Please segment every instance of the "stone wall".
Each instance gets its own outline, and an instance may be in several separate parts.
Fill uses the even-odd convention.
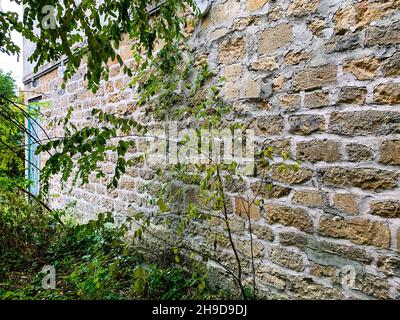
[[[211,11],[192,32],[191,45],[197,49],[199,59],[206,59],[214,71],[225,77],[224,98],[233,105],[237,117],[255,131],[259,141],[265,141],[301,162],[300,171],[284,173],[272,170],[274,190],[265,195],[263,207],[251,206],[254,231],[258,287],[273,297],[342,299],[347,298],[400,298],[400,190],[399,186],[400,148],[400,1],[304,0],[248,0],[214,0]],[[74,76],[63,91],[55,70],[39,80],[39,87],[26,89],[45,92],[53,107],[45,111],[48,121],[62,117],[70,105],[76,108],[71,118],[78,127],[90,122],[91,108],[95,107],[141,118],[144,113],[135,104],[136,94],[126,87],[128,81],[117,64],[111,64],[110,80],[102,85],[96,95],[87,91],[81,73]],[[123,177],[118,189],[108,193],[103,181],[94,180],[86,186],[67,193],[54,184],[52,193],[63,195],[52,200],[54,206],[63,206],[78,198],[77,209],[86,219],[103,210],[111,210],[122,219],[131,209],[151,212],[143,186],[152,181],[154,175],[145,162]],[[246,231],[246,219],[241,218],[244,204],[235,197],[240,189],[247,194],[260,183],[260,177],[246,177],[243,186],[231,189],[235,242],[245,256],[249,250],[249,239]],[[129,63],[130,56],[129,45],[125,44],[121,49],[122,56]],[[109,155],[110,163],[103,163],[103,169],[111,175],[113,155]],[[50,135],[62,135],[60,128],[49,128]],[[345,280],[354,271],[354,282],[349,285]],[[221,250],[221,255],[231,256],[227,250]],[[137,152],[143,151],[139,144]]]

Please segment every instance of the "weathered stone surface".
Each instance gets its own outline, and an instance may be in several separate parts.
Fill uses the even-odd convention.
[[[273,80],[273,88],[274,92],[281,91],[283,88],[285,84],[286,79],[287,80],[284,76],[281,75],[276,77]]]
[[[348,112],[334,112],[331,114],[329,126],[329,132],[331,133],[343,135],[384,135],[400,133],[400,112],[390,112],[371,110],[366,111]]]
[[[293,39],[292,26],[289,24],[281,24],[274,28],[266,29],[260,32],[259,33],[259,45],[258,50],[259,54],[271,54],[281,49],[290,43]]]
[[[260,208],[256,205],[255,204],[250,202],[250,203],[246,200],[236,196],[235,201],[235,213],[240,216],[246,219],[248,219],[249,216],[251,218],[249,219],[259,220],[261,217]]]
[[[313,89],[320,88],[324,86],[335,84],[337,81],[337,65],[327,65],[325,66],[310,68],[296,73],[293,79],[293,86],[295,90],[308,90]]]
[[[333,198],[333,204],[334,208],[335,208],[342,212],[348,213],[353,215],[357,215],[359,212],[358,202],[356,197],[352,194],[350,194],[336,193]]]
[[[225,99],[229,100],[236,99],[238,96],[239,91],[239,87],[237,83],[235,82],[226,82],[224,88],[224,95]]]
[[[347,220],[343,219],[337,219],[333,216],[321,216],[318,228],[318,233],[322,235],[337,238],[348,239],[355,243],[360,244],[376,246],[376,247],[389,248],[391,239],[389,229],[386,224],[374,221],[362,219],[351,219]]]
[[[387,83],[376,86],[374,89],[374,103],[379,104],[383,104],[396,105],[400,104],[400,83]]]
[[[361,47],[361,38],[360,33],[356,32],[356,33],[334,36],[330,41],[326,43],[326,49],[327,53],[342,52],[352,50]]]
[[[372,201],[370,204],[370,214],[376,215],[387,218],[400,218],[400,201],[390,200],[379,200],[377,201]]]
[[[315,13],[318,7],[319,1],[320,0],[296,0],[292,1],[288,8],[288,13],[295,16],[300,16],[307,15],[313,13]]]
[[[380,155],[379,162],[386,164],[396,165],[400,165],[400,140],[387,140],[382,143],[382,144],[380,148]]]
[[[296,204],[299,204],[304,205],[309,207],[322,208],[326,203],[326,195],[324,192],[317,190],[299,190],[294,193],[292,201]]]
[[[290,127],[289,132],[296,134],[303,135],[309,135],[314,132],[321,131],[325,131],[325,120],[323,116],[317,115],[309,115],[303,114],[305,115],[294,115],[289,117],[289,121]]]
[[[305,268],[302,255],[299,254],[295,252],[289,250],[285,248],[275,246],[270,248],[270,251],[269,256],[271,260],[277,264],[278,264],[289,269],[299,272],[304,271]]]
[[[356,276],[355,286],[354,289],[359,290],[371,296],[381,299],[389,299],[389,285],[387,280],[370,274],[362,273],[357,273]]]
[[[235,81],[241,78],[243,72],[243,68],[242,64],[238,64],[240,63],[236,64],[233,64],[225,66],[224,72],[224,76],[227,80],[228,81]]]
[[[318,108],[331,105],[330,104],[329,98],[329,94],[328,92],[320,91],[312,91],[314,92],[307,93],[305,94],[304,101],[304,106],[312,109],[313,108]]]
[[[264,142],[263,146],[266,148],[271,147],[272,149],[272,153],[276,156],[282,156],[282,153],[286,153],[284,154],[289,155],[291,154],[291,140],[289,139],[279,139],[269,140],[269,139]]]
[[[400,44],[400,25],[393,24],[392,26],[379,28],[380,27],[371,27],[366,29],[365,44],[367,46],[383,45]]]
[[[286,246],[293,246],[297,247],[301,249],[304,249],[307,244],[308,240],[307,237],[301,234],[292,232],[283,232],[279,234],[280,244]]]
[[[240,9],[240,2],[235,0],[229,0],[225,2],[220,4],[219,4],[214,8],[210,11],[211,21],[214,25],[219,25],[230,22],[234,17],[236,17]],[[208,27],[209,23],[210,22],[206,22],[206,25],[203,24],[204,27]]]
[[[397,256],[380,256],[378,259],[377,264],[378,268],[383,272],[389,275],[394,276],[400,276],[400,258]]]
[[[367,190],[373,190],[392,189],[398,186],[397,180],[399,175],[398,172],[386,170],[367,168],[352,168],[330,167],[321,170],[321,175],[323,183],[329,186],[352,187],[356,187]]]
[[[255,224],[253,225],[252,226],[252,231],[254,235],[255,235],[261,239],[261,240],[274,241],[275,237],[274,233],[273,232],[268,226],[264,225]]]
[[[308,60],[311,56],[311,54],[307,52],[302,50],[303,51],[290,51],[285,55],[284,60],[285,63],[291,65],[296,65],[304,61]]]
[[[253,244],[251,245],[250,241],[244,240],[240,240],[242,241],[236,241],[236,247],[239,252],[249,258],[253,255],[255,258],[259,258],[263,256],[264,254],[264,246],[262,242],[257,241],[253,241]]]
[[[400,76],[400,52],[397,52],[389,58],[384,61],[381,65],[381,70],[384,76],[387,77],[396,77]]]
[[[343,67],[344,72],[352,73],[356,79],[361,80],[367,80],[374,79],[377,75],[377,71],[379,64],[379,60],[373,56],[369,56],[358,59],[352,60],[348,60],[344,62]]]
[[[380,0],[375,2],[365,1],[348,6],[341,9],[336,13],[335,20],[335,29],[336,33],[344,33],[350,30],[361,28],[367,25],[376,20],[382,19],[384,17],[394,13],[399,4],[397,0]]]
[[[374,152],[368,147],[367,146],[355,143],[350,144],[346,146],[346,151],[348,156],[348,160],[354,162],[369,161],[373,160],[374,156]]]
[[[260,21],[259,17],[255,16],[247,16],[249,17],[237,18],[235,19],[233,25],[232,29],[235,31],[242,31],[245,29],[249,26],[254,25],[259,23]]]
[[[334,21],[335,23],[335,30],[337,34],[343,34],[349,30],[350,30],[355,27],[355,23],[357,18],[357,12],[355,7],[353,6],[348,6],[346,7],[341,9],[336,13]]]
[[[284,126],[284,121],[283,117],[276,115],[278,116],[269,116],[261,117],[257,119],[257,132],[255,133],[262,135],[278,135],[282,133]]]
[[[306,245],[307,249],[306,249],[309,260],[324,265],[332,265],[338,267],[342,267],[346,265],[352,265],[360,270],[361,266],[358,262],[365,264],[369,264],[372,262],[372,258],[365,250],[352,246],[342,245],[337,243],[325,241],[318,241],[314,238],[308,238]]]
[[[400,232],[398,211],[400,172],[400,115],[398,97],[400,53],[398,36],[400,0],[270,0],[222,0],[213,2],[211,11],[202,18],[198,26],[188,23],[183,32],[194,35],[189,41],[195,67],[201,67],[208,63],[213,76],[207,80],[205,90],[214,85],[221,90],[221,98],[234,108],[222,121],[221,128],[239,122],[247,129],[254,130],[256,148],[272,146],[270,165],[261,164],[257,155],[254,173],[241,179],[227,180],[223,187],[227,192],[228,222],[240,252],[246,286],[251,286],[250,246],[246,205],[253,214],[252,227],[256,263],[258,288],[267,292],[279,292],[280,298],[339,298],[340,293],[331,290],[342,291],[346,298],[400,298],[399,272]],[[75,109],[70,122],[81,128],[91,122],[91,109],[96,107],[119,116],[131,116],[151,128],[159,126],[158,117],[136,102],[140,95],[135,88],[127,88],[131,78],[125,75],[116,59],[110,62],[110,80],[101,82],[98,93],[87,93],[87,80],[82,79],[86,66],[68,82],[65,90],[59,89],[62,82],[56,70],[38,79],[38,88],[27,85],[26,90],[39,91],[52,99],[52,107],[45,111],[44,124],[51,120],[55,123],[65,115],[70,105]],[[155,173],[156,166],[144,159],[121,176],[119,188],[108,192],[105,187],[113,173],[117,154],[107,154],[106,162],[99,165],[109,176],[94,182],[94,173],[86,187],[77,186],[72,194],[58,199],[50,199],[52,204],[61,201],[78,200],[77,211],[85,219],[96,210],[116,212],[118,222],[133,212],[149,212],[157,225],[163,219],[148,202],[148,196],[155,196],[161,189],[163,181]],[[194,221],[187,226],[187,241],[197,248],[211,250],[235,272],[236,262],[228,240],[223,219],[215,218],[211,221]],[[215,213],[203,200],[196,185],[191,186],[175,197],[170,209],[176,213],[186,212],[188,201],[206,212]],[[355,268],[359,286],[350,290],[341,285],[347,265]],[[184,113],[178,128],[197,128],[204,123]],[[131,57],[130,43],[123,41],[121,49],[128,66],[136,71],[138,65]],[[299,160],[302,164],[299,170],[279,171],[277,161],[289,163]],[[127,157],[147,152],[151,144],[138,142],[137,148],[128,151]],[[237,197],[256,197],[263,207],[237,202]],[[329,222],[322,223],[324,235],[317,231],[321,216],[329,215]],[[50,136],[63,136],[62,128],[55,126]],[[197,181],[197,176],[179,182],[179,186]],[[228,278],[221,274],[211,281],[223,283]],[[175,242],[174,228],[170,228],[167,239]],[[156,252],[161,245],[155,240],[149,251]],[[57,184],[52,184],[52,193],[63,193]],[[179,223],[179,216],[170,213],[171,223]],[[263,211],[266,205],[271,206],[271,212]],[[27,98],[34,98],[34,93],[27,93]],[[202,92],[193,99],[205,97]],[[262,180],[264,188],[258,192]]]
[[[279,66],[275,58],[271,57],[263,57],[254,62],[250,64],[250,70],[261,71],[272,71],[278,68]]]
[[[338,142],[326,140],[319,140],[315,139],[310,141],[305,142],[301,142],[297,144],[297,158],[304,161],[316,162],[321,161],[329,162],[333,162],[337,161],[341,159],[340,145]]]
[[[315,264],[310,267],[310,274],[316,277],[320,278],[327,277],[334,283],[336,282],[336,268],[333,266],[326,266]]]
[[[311,261],[320,265],[342,268],[346,266],[350,266],[354,267],[357,271],[361,271],[363,269],[361,263],[355,260],[347,258],[330,251],[325,248],[321,248],[318,243],[311,242],[305,249],[305,252],[309,261]]]
[[[229,29],[225,28],[219,28],[214,30],[213,30],[210,35],[210,40],[213,41],[223,37],[229,33]]]
[[[259,9],[263,7],[268,1],[269,0],[248,0],[247,3],[247,9],[250,11],[254,11]]]
[[[299,94],[288,94],[279,98],[279,105],[281,109],[288,111],[295,111],[295,110],[300,108],[301,104],[301,98]]]
[[[246,192],[248,188],[246,182],[239,178],[234,178],[230,179],[224,179],[223,184],[226,191],[233,193],[242,193]]]
[[[325,26],[325,20],[320,18],[315,18],[308,22],[308,27],[313,34],[317,36],[320,36]]]
[[[261,82],[260,80],[248,79],[243,83],[242,96],[242,98],[253,99],[255,99],[260,98],[261,94]]]
[[[226,41],[222,43],[220,47],[219,54],[219,62],[227,65],[228,64],[241,63],[245,55],[245,40],[242,38],[234,38]]]
[[[260,281],[266,284],[282,290],[283,289],[285,288],[286,284],[286,276],[280,269],[263,264],[257,266],[256,270],[256,274]]]
[[[314,282],[311,278],[293,277],[288,282],[288,288],[289,292],[292,292],[295,298],[306,299],[310,299],[314,300],[315,299],[334,300],[341,299],[343,296],[339,289],[327,287],[321,284]]]
[[[273,224],[277,223],[282,224],[288,226],[293,226],[303,231],[308,232],[312,232],[313,224],[311,219],[308,215],[305,210],[298,208],[293,208],[281,205],[269,204],[264,206],[265,214],[265,218],[268,223]]]
[[[345,87],[340,90],[338,99],[338,103],[347,104],[357,105],[361,105],[365,103],[367,93],[367,89],[363,87]]]
[[[262,184],[258,182],[254,182],[256,183],[251,184],[251,188],[254,194],[256,194],[260,197],[267,198],[279,198],[286,197],[289,193],[291,189],[289,188],[276,185],[273,185],[264,183]]]
[[[271,170],[271,178],[276,181],[289,184],[298,184],[306,182],[311,179],[313,174],[312,170],[305,168],[300,168],[296,169],[289,167],[283,167],[282,169],[282,165],[274,165]]]

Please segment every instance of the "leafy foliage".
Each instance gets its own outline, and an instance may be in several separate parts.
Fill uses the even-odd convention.
[[[18,99],[16,92],[15,82],[10,73],[5,73],[0,70],[0,188],[9,188],[16,183],[20,184],[23,183],[23,176],[25,152],[24,147],[24,115],[22,110],[17,107]]]
[[[0,39],[0,50],[11,54],[18,52],[19,48],[12,43],[10,35],[10,30],[16,30],[35,44],[35,50],[29,58],[30,62],[36,63],[35,71],[47,62],[55,61],[64,56],[68,59],[64,76],[66,80],[74,74],[85,60],[87,67],[86,76],[89,88],[96,92],[101,78],[108,79],[107,62],[117,60],[129,76],[133,71],[124,64],[118,49],[122,44],[126,44],[126,38],[130,39],[134,55],[138,62],[142,60],[143,55],[151,59],[156,42],[163,42],[162,55],[168,55],[176,50],[174,44],[175,40],[181,36],[182,27],[186,22],[184,13],[188,6],[195,9],[194,1],[172,0],[131,0],[115,1],[111,0],[99,1],[91,0],[85,1],[65,0],[61,1],[51,0],[14,0],[22,3],[24,7],[23,19],[19,22],[16,14],[11,12],[1,12],[0,17],[0,30],[2,31]],[[157,9],[157,15],[153,14],[152,8]]]
[[[204,271],[200,269],[186,270],[174,265],[161,265],[156,262],[146,261],[141,253],[133,248],[123,237],[127,229],[126,225],[116,226],[111,214],[100,214],[96,220],[92,220],[84,224],[77,224],[71,216],[72,212],[59,211],[52,214],[45,212],[40,208],[27,202],[24,197],[2,193],[0,199],[0,299],[167,299],[204,299],[220,297],[220,293],[211,291],[207,285]],[[57,286],[55,290],[45,290],[40,286],[43,275],[39,273],[43,266],[48,264],[55,266]],[[59,216],[64,222],[63,226],[58,221]]]

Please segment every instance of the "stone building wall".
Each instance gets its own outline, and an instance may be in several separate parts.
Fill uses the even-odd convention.
[[[363,0],[275,0],[214,0],[210,12],[192,32],[191,45],[197,49],[199,59],[207,59],[212,70],[225,77],[224,98],[233,105],[237,117],[255,131],[259,141],[265,141],[302,162],[299,172],[282,173],[272,170],[271,176],[275,184],[274,192],[265,195],[263,207],[252,205],[258,287],[276,297],[313,298],[400,298],[400,39],[400,0]],[[111,65],[110,80],[103,83],[96,95],[87,91],[81,72],[68,82],[65,91],[61,89],[56,70],[39,79],[37,88],[27,85],[27,90],[44,91],[52,104],[51,110],[45,110],[46,122],[64,116],[69,106],[74,106],[73,121],[78,127],[90,123],[91,109],[95,107],[141,118],[144,112],[135,105],[136,94],[126,86],[128,81],[117,64]],[[77,199],[77,209],[87,219],[98,211],[111,210],[120,218],[129,214],[129,208],[151,212],[143,185],[152,182],[154,175],[145,163],[126,174],[116,190],[108,193],[102,181],[94,180],[86,186],[69,193],[60,189],[58,183],[54,183],[52,193],[63,195],[51,200],[54,206],[63,206]],[[248,249],[248,236],[244,231],[246,220],[239,217],[244,205],[232,194],[233,220],[237,226],[235,240],[244,255]],[[246,177],[242,190],[251,191],[257,186],[260,177]],[[348,287],[343,280],[355,269],[355,282]],[[130,53],[127,43],[121,49],[122,57],[129,63]],[[109,163],[103,163],[103,169],[111,175],[113,155]],[[52,136],[62,134],[59,128],[49,129]]]

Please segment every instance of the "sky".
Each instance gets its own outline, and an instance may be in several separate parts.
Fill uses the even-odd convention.
[[[21,48],[21,51],[19,61],[17,60],[17,56],[9,56],[3,53],[0,53],[0,67],[3,71],[7,72],[11,71],[13,76],[16,81],[18,87],[23,88],[22,81],[23,70],[22,51],[22,37],[16,32],[12,34],[12,38],[14,42]],[[14,11],[20,14],[22,13],[21,7],[14,2],[12,2],[9,0],[0,0],[0,10],[10,11]]]

